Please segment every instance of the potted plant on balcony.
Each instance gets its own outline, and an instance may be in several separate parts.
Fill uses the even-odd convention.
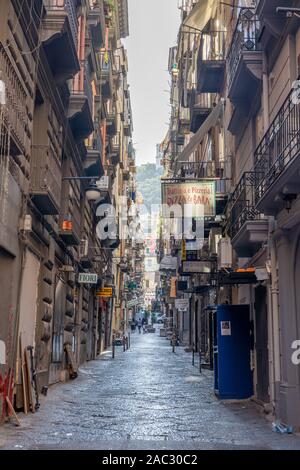
[[[114,9],[115,11],[115,4],[114,0],[105,0],[104,5],[104,9],[106,24],[108,27],[111,25]]]

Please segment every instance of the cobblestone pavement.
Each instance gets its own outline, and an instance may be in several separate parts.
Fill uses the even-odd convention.
[[[89,363],[80,368],[80,375],[75,381],[56,385],[50,388],[47,398],[43,397],[41,409],[34,415],[20,415],[23,427],[17,428],[11,423],[0,428],[0,447],[7,449],[102,449],[108,450],[119,449],[170,449],[300,449],[300,438],[294,435],[281,435],[273,432],[271,424],[252,402],[227,403],[218,400],[213,393],[212,372],[204,370],[200,377],[197,367],[191,365],[191,355],[179,347],[173,355],[169,341],[154,334],[139,335],[133,334],[131,344],[131,349],[123,354],[122,348],[117,348],[116,358],[112,361],[110,351],[97,360]]]

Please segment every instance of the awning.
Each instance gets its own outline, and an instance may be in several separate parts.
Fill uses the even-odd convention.
[[[223,115],[223,111],[225,102],[222,98],[217,105],[211,112],[202,125],[183,150],[181,154],[178,156],[178,160],[176,161],[174,174],[176,175],[178,171],[181,167],[181,165],[188,161],[191,154],[195,151],[198,146],[203,140],[205,136],[210,130],[210,129],[216,125],[221,115]]]
[[[200,32],[204,30],[208,22],[215,16],[217,7],[217,0],[199,0],[197,4],[194,7],[191,12],[182,24],[181,29],[181,33],[183,37],[182,44],[182,49],[181,53],[183,54],[187,51],[189,42],[188,38],[189,34],[189,31],[193,31],[189,28],[194,28],[196,32]]]
[[[203,31],[205,27],[211,18],[213,18],[215,15],[217,7],[217,0],[199,0],[189,15],[182,24],[188,27]]]

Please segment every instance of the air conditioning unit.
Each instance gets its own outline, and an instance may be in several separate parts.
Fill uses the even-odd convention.
[[[88,256],[88,252],[89,244],[87,239],[82,239],[80,243],[79,253],[80,257],[80,258],[84,258]]]
[[[218,248],[218,268],[220,269],[227,268],[231,268],[232,266],[232,248],[231,243],[229,238],[223,238],[219,241]]]

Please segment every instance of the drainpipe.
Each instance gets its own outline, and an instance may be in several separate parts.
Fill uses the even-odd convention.
[[[268,302],[269,306],[268,311],[268,344],[270,369],[269,373],[270,389],[270,399],[275,411],[276,409],[276,385],[280,380],[280,351],[279,328],[279,313],[278,292],[277,283],[278,285],[277,272],[277,259],[275,243],[273,234],[275,227],[275,221],[273,217],[269,217],[268,240],[268,251],[271,268],[271,284],[268,290]],[[268,70],[266,54],[263,52],[263,112],[264,132],[266,132],[270,124],[269,113],[269,91]]]
[[[271,320],[270,318],[272,324],[270,329],[270,333],[272,330],[273,356],[273,366],[272,373],[273,371],[272,390],[272,401],[275,406],[277,399],[276,386],[280,381],[280,339],[279,308],[278,289],[277,266],[277,257],[274,236],[275,221],[270,219],[269,224],[269,250],[271,265]]]
[[[269,126],[269,89],[268,74],[268,70],[266,54],[264,52],[263,55],[263,114],[264,128],[264,132],[266,132]]]

